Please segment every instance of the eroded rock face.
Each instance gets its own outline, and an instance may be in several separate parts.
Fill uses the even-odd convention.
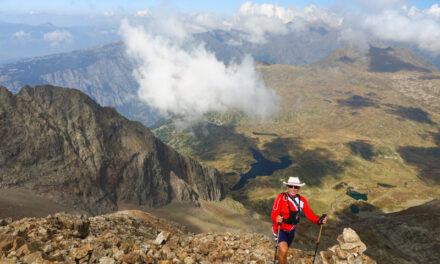
[[[272,240],[265,236],[257,234],[207,233],[195,234],[187,232],[185,228],[177,224],[161,219],[140,211],[123,211],[117,213],[92,217],[64,214],[49,215],[45,218],[27,218],[12,222],[0,227],[0,263],[150,263],[273,263],[274,245]],[[344,257],[340,257],[333,247],[317,256],[315,263],[376,263],[358,251],[354,253],[343,251]],[[289,250],[289,263],[312,263],[313,251],[294,250]],[[331,254],[329,261],[326,254]],[[358,242],[363,243],[359,240],[348,243]]]
[[[173,199],[189,202],[198,205],[199,199],[218,200],[223,196],[220,175],[216,169],[201,165],[190,158],[182,156],[159,140],[146,128],[139,123],[130,121],[118,114],[114,109],[101,107],[86,95],[76,90],[50,86],[38,86],[34,88],[27,86],[15,95],[0,86],[0,188],[23,187],[53,199],[66,206],[85,210],[95,215],[116,210],[118,202],[155,207],[166,205]]]

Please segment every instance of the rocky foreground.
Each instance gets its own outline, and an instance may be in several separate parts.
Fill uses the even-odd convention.
[[[149,263],[273,263],[274,246],[272,239],[262,235],[256,234],[207,233],[195,234],[188,232],[180,225],[161,219],[140,211],[123,211],[117,213],[92,217],[60,213],[42,218],[26,218],[16,221],[9,219],[0,219],[0,263]],[[338,244],[319,254],[315,263],[377,263],[362,253],[367,249],[352,229],[345,229],[343,234],[338,237]],[[312,263],[313,253],[297,250],[289,250],[289,263]]]

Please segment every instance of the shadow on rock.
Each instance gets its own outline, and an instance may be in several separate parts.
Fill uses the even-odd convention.
[[[370,98],[357,95],[354,95],[346,99],[341,99],[337,100],[337,101],[340,106],[349,107],[353,109],[358,109],[368,107],[374,107],[378,108],[379,107],[376,102],[371,99]]]
[[[411,71],[427,72],[431,72],[430,70],[425,68],[419,67],[407,62],[405,62],[394,56],[390,53],[394,50],[391,48],[386,48],[386,49],[371,47],[369,53],[370,58],[371,58],[369,70],[371,72],[397,72],[402,70]]]
[[[416,166],[420,171],[418,175],[419,178],[426,181],[435,182],[436,184],[440,184],[440,147],[431,147],[427,148],[410,146],[407,146],[398,148],[398,152],[404,161],[408,164]]]
[[[395,115],[401,118],[422,123],[426,123],[431,125],[435,124],[430,118],[429,113],[419,108],[411,107],[407,107],[396,105],[390,104],[385,105],[389,107],[390,108],[386,110],[387,113]]]
[[[359,156],[364,159],[370,161],[372,161],[376,155],[376,154],[373,149],[373,146],[365,141],[361,140],[355,140],[357,141],[352,141],[347,143],[348,146],[353,154]]]

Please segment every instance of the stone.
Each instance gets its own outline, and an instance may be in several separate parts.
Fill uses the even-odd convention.
[[[331,247],[328,249],[328,250],[336,254],[338,248],[339,249],[340,249],[339,245],[335,245]]]
[[[19,248],[16,251],[16,256],[21,257],[27,255],[28,255],[32,252],[27,248],[29,247],[25,244],[23,245]]]
[[[187,256],[188,258],[188,254],[186,252],[182,251],[178,251],[176,254],[176,255],[180,260],[184,261]]]
[[[346,259],[347,259],[348,264],[355,264],[355,256],[352,254],[348,254]]]
[[[13,237],[10,236],[4,239],[4,240],[0,242],[0,250],[4,251],[2,252],[6,252],[8,251],[12,248],[14,241]]]
[[[337,256],[342,259],[347,259],[348,255],[348,252],[345,251],[340,248],[337,248],[336,251]]]
[[[0,263],[3,264],[15,264],[18,262],[14,259],[6,259],[0,258]]]
[[[350,250],[350,254],[351,253],[357,252],[362,253],[366,250],[366,246],[363,242],[359,240],[355,242],[351,242],[349,243],[344,241],[343,236],[342,234],[338,236],[337,240],[339,243],[341,249],[346,250]]]
[[[329,250],[325,251],[320,251],[320,255],[322,259],[328,259],[332,258],[333,254],[334,255],[336,254]]]
[[[113,258],[109,257],[103,257],[99,259],[99,264],[114,264],[115,262],[115,260]]]
[[[121,257],[119,260],[126,263],[131,264],[142,263],[143,259],[139,254],[133,252],[128,254],[127,254]]]
[[[24,238],[21,237],[17,237],[16,240],[15,238],[11,249],[9,250],[15,250],[22,246],[25,242]]]
[[[356,232],[353,229],[349,228],[344,228],[342,236],[345,243],[351,243],[360,241],[360,239]]]
[[[6,226],[12,223],[12,221],[13,223],[12,218],[9,217],[7,218],[0,219],[0,227],[2,226]]]
[[[42,251],[43,249],[43,252],[47,254],[53,251],[54,249],[54,247],[50,244],[46,244],[48,245],[43,246]]]
[[[43,263],[42,253],[38,251],[33,253],[32,253],[23,257],[23,262],[27,264]]]
[[[169,237],[170,233],[166,231],[162,231],[157,237],[155,241],[153,242],[157,245],[160,245],[167,241],[167,240]]]
[[[140,246],[139,252],[140,250],[141,254],[145,255],[151,247],[151,245],[147,243],[142,243]]]
[[[89,255],[93,249],[93,246],[89,244],[85,244],[87,245],[81,246],[82,247],[72,249],[69,254],[70,257],[76,260],[82,259]]]
[[[62,252],[56,251],[55,252],[51,252],[48,257],[48,260],[53,261],[59,261],[59,262],[64,260],[64,254],[60,253]]]
[[[184,261],[185,264],[192,264],[196,263],[194,259],[191,257],[189,256],[185,258]]]

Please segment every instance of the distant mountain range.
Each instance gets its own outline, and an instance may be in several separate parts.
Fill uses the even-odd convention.
[[[132,75],[135,65],[126,56],[123,42],[119,41],[110,44],[102,45],[72,52],[33,58],[19,61],[10,64],[0,65],[0,85],[4,86],[15,93],[25,85],[32,85],[49,84],[64,87],[70,87],[78,89],[89,95],[101,105],[115,107],[120,113],[133,120],[137,120],[150,127],[161,118],[144,103],[138,100],[137,91],[139,86]],[[255,44],[244,41],[239,45],[226,44],[239,38],[237,31],[235,34],[220,30],[195,35],[196,40],[205,43],[207,49],[215,53],[219,60],[229,63],[234,60],[239,61],[247,54],[251,54],[256,61],[268,63],[297,64],[305,64],[323,59],[335,49],[341,46],[335,33],[323,29],[311,31],[311,36],[304,36],[298,34],[285,37],[273,36],[265,44]],[[327,45],[321,46],[324,41]]]
[[[76,50],[82,49],[101,44],[109,43],[121,39],[117,32],[117,27],[105,26],[84,26],[64,27],[56,26],[51,23],[36,25],[0,22],[0,45],[2,48],[0,51],[0,64],[8,63],[23,59]]]
[[[200,200],[221,200],[223,193],[219,172],[214,168],[201,165],[191,158],[182,156],[159,140],[146,128],[138,122],[130,121],[118,114],[113,108],[102,108],[89,97],[78,90],[61,88],[52,86],[25,86],[15,95],[2,86],[0,90],[0,188],[23,188],[49,198],[69,208],[81,209],[92,214],[114,211],[118,208],[118,203],[124,203],[152,207],[163,206],[175,199],[198,205]]]

